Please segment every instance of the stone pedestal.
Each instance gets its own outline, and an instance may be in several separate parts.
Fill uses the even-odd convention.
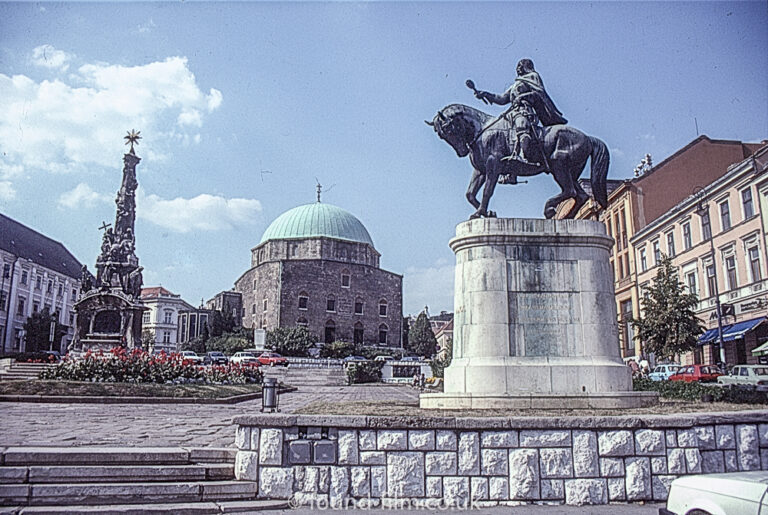
[[[657,394],[632,391],[631,371],[620,359],[613,275],[609,259],[613,239],[606,235],[603,223],[584,220],[503,219],[479,219],[460,223],[450,245],[456,254],[453,361],[445,371],[445,393],[423,394],[420,403],[422,408],[621,408],[646,406],[657,402]]]
[[[69,350],[77,352],[98,351],[108,352],[116,347],[125,347],[130,349],[141,346],[142,314],[148,309],[139,301],[127,295],[119,288],[112,288],[105,290],[91,290],[83,295],[73,308],[76,314],[76,329],[75,336]]]

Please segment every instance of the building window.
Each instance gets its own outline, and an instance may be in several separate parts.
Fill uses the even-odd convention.
[[[354,326],[354,333],[353,340],[354,344],[358,345],[362,345],[364,338],[364,330],[363,325],[358,321]]]
[[[652,244],[654,257],[654,266],[658,265],[661,261],[661,254],[660,249],[659,240],[655,240]]]
[[[60,297],[63,295],[63,285],[59,283],[57,295]]]
[[[24,314],[25,302],[27,300],[23,297],[18,297],[17,306],[17,316],[23,316]]]
[[[387,343],[388,328],[386,324],[381,324],[379,327],[379,336],[378,341],[379,345],[386,345]]]
[[[341,286],[345,288],[349,288],[350,286],[351,280],[349,271],[345,270],[343,270],[341,276]]]
[[[333,343],[336,339],[336,331],[335,324],[333,320],[328,320],[325,325],[325,332],[324,337],[325,335],[324,342],[327,344]]]
[[[75,316],[74,312],[70,312],[69,315],[69,325],[72,326],[74,325]]]
[[[674,233],[675,232],[671,231],[666,234],[667,246],[668,253],[669,257],[673,257],[676,255],[674,237]]]
[[[334,312],[336,311],[335,306],[335,297],[332,295],[328,295],[327,300],[326,311],[329,312]]]
[[[71,297],[72,301],[76,301],[77,299],[77,289],[73,288],[72,290]]]
[[[613,218],[614,220],[614,232],[617,236],[616,240],[617,242],[617,246],[619,251],[623,249],[622,242],[622,238],[620,238],[621,233],[620,230],[620,226],[618,217],[618,213],[615,213]]]
[[[47,293],[52,293],[53,283],[52,279],[51,281],[50,279],[47,284],[46,294]]]
[[[715,265],[711,263],[706,265],[706,270],[708,290],[708,296],[711,297],[715,295],[716,290]]]
[[[306,318],[305,318],[302,317],[297,320],[297,326],[300,327],[308,327],[308,322]]]
[[[647,270],[647,259],[646,252],[645,248],[639,250],[640,257],[641,271],[644,272]]]
[[[736,265],[735,256],[732,255],[725,257],[725,262],[727,285],[729,290],[733,290],[737,288],[737,284]]]
[[[621,334],[624,345],[623,346],[626,351],[625,354],[628,355],[634,350],[632,339],[631,328],[630,322],[632,318],[632,300],[627,300],[620,303],[621,323]]]
[[[759,251],[758,247],[752,247],[747,250],[752,283],[753,282],[761,281],[762,276],[761,272]]]
[[[619,278],[622,279],[624,278],[624,273],[623,256],[619,256],[617,261]]]
[[[363,313],[363,308],[364,304],[362,299],[360,298],[356,298],[355,301],[354,309],[354,313],[357,315],[362,315]]]
[[[164,323],[167,324],[171,324],[172,322],[173,311],[171,310],[165,310],[164,313]]]
[[[38,290],[40,290],[42,286],[42,278],[39,276],[37,276],[36,279],[35,289]]]
[[[143,313],[142,318],[142,324],[146,324],[144,325],[150,324],[150,313],[151,312],[147,311]]]
[[[691,232],[690,222],[686,222],[682,225],[683,239],[683,244],[684,250],[688,250],[692,247],[692,243]]]
[[[0,291],[0,310],[5,310],[6,308],[7,294],[5,291]],[[5,336],[2,334],[0,334],[0,336]]]
[[[307,310],[308,308],[308,295],[307,293],[303,291],[299,293],[298,298],[298,309],[303,310]]]
[[[702,231],[702,239],[706,241],[712,237],[711,222],[708,211],[701,217]]]
[[[383,299],[379,301],[379,316],[384,317],[388,316],[387,315],[387,301]]]
[[[253,281],[253,290],[255,291],[257,288],[257,281],[255,278]]]
[[[731,222],[729,206],[728,200],[720,204],[720,215],[721,221],[722,231],[728,231],[731,227]]]
[[[256,314],[256,310],[257,306],[255,303],[252,306],[252,314]]]
[[[264,299],[263,300],[262,307],[263,312],[267,312],[268,308],[268,302],[266,298]]]
[[[37,302],[33,302],[32,311],[33,313],[37,313],[39,309],[39,303]]]
[[[623,208],[620,213],[621,217],[621,242],[624,248],[629,248],[629,245],[627,243],[627,218],[625,214]]]
[[[25,270],[23,270],[21,274],[21,277],[20,282],[25,285],[27,284],[28,276],[28,272]]]
[[[171,334],[170,331],[163,331],[163,343],[170,343],[170,338]]]
[[[694,272],[690,272],[686,274],[686,279],[688,290],[690,294],[698,295],[697,279],[697,275],[695,271]]]
[[[10,264],[7,263],[3,265],[3,278],[6,279],[10,277]]]
[[[744,217],[745,220],[751,218],[754,214],[754,208],[751,188],[747,188],[744,190],[742,190],[741,194]]]

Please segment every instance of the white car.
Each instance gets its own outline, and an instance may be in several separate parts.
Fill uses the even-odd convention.
[[[736,365],[731,370],[729,374],[717,378],[717,382],[721,384],[727,384],[747,386],[751,386],[760,391],[768,391],[768,365]]]
[[[678,368],[679,370],[681,365],[672,363],[673,364],[660,364],[655,367],[650,373],[648,377],[654,381],[668,380],[670,376],[677,372]]]
[[[181,351],[180,353],[183,359],[191,361],[197,364],[203,364],[204,358],[197,355],[194,351],[187,350],[185,351]]]
[[[248,352],[241,351],[234,354],[230,359],[230,363],[239,364],[243,365],[244,364],[254,365],[258,366],[259,362],[257,358],[252,353]]]
[[[672,481],[666,507],[659,509],[659,515],[756,515],[768,513],[768,470],[684,476]]]

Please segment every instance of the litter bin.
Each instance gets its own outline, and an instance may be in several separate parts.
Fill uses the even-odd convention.
[[[279,399],[277,388],[277,378],[264,378],[262,386],[262,407],[261,412],[267,410],[271,410],[271,412],[280,411],[278,407]]]

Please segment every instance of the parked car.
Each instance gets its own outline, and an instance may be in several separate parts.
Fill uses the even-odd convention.
[[[250,352],[241,351],[236,353],[230,358],[230,362],[234,364],[247,365],[259,366],[260,364],[258,359]]]
[[[711,365],[700,365],[689,365],[683,366],[674,374],[669,377],[669,381],[702,382],[715,382],[719,376],[723,375],[719,370],[717,366]]]
[[[344,362],[351,362],[368,361],[365,357],[361,356],[348,356],[343,359]]]
[[[671,483],[666,508],[659,508],[659,515],[674,515],[699,514],[724,515],[736,514],[743,515],[756,515],[768,512],[768,471],[757,471],[737,472],[714,474],[691,475],[678,478]]]
[[[735,365],[728,375],[719,376],[716,381],[720,384],[741,385],[751,386],[760,391],[768,391],[768,365]]]
[[[207,352],[204,358],[204,364],[214,364],[225,365],[229,362],[229,358],[226,355],[219,351],[211,351]]]
[[[59,351],[43,351],[44,354],[46,354],[47,360],[50,362],[58,362],[62,360],[62,357]]]
[[[415,356],[406,356],[400,359],[402,360],[399,361],[420,361],[420,358]]]
[[[393,361],[394,359],[394,357],[393,356],[385,355],[379,355],[374,358],[375,361]]]
[[[680,364],[659,364],[650,372],[648,376],[651,380],[655,381],[668,380],[670,376],[676,372],[680,369]]]
[[[273,366],[280,365],[287,367],[289,363],[287,359],[279,354],[274,352],[264,352],[256,359],[263,365]]]
[[[203,358],[199,356],[193,351],[190,350],[180,351],[180,353],[183,359],[191,361],[196,364],[202,364],[204,360]]]

